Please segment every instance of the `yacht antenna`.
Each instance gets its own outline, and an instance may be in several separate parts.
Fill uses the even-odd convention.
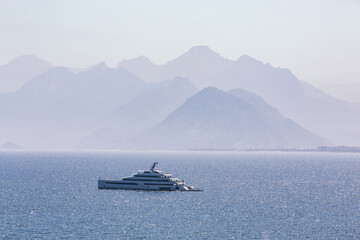
[[[158,161],[154,162],[150,170],[153,171],[154,171],[155,166],[159,163],[157,162]]]

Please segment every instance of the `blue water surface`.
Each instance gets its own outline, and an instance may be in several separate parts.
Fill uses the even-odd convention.
[[[218,152],[24,152],[0,152],[0,239],[308,239],[360,239],[360,155],[355,153]],[[154,161],[159,161],[158,168],[179,178],[184,179],[186,183],[205,190],[201,192],[173,192],[159,191],[155,192],[120,190],[97,190],[97,178],[119,178],[131,175],[139,169],[147,169]]]

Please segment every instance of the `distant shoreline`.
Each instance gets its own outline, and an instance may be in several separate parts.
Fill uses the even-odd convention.
[[[359,153],[360,151],[360,147],[340,146],[319,146],[316,148],[309,148],[305,149],[299,148],[272,148],[268,149],[264,148],[262,149],[220,149],[222,148],[214,149],[216,148],[210,149],[212,148],[206,149],[192,149],[189,151],[242,151],[246,152],[259,151],[264,151],[285,152],[350,152]]]
[[[338,146],[320,146],[316,148],[309,148],[305,149],[297,148],[276,148],[270,149],[272,148],[267,149],[263,148],[253,149],[241,149],[219,148],[207,148],[178,150],[172,149],[174,150],[168,149],[151,149],[153,150],[145,149],[140,149],[136,150],[132,149],[28,149],[24,148],[20,149],[0,149],[0,152],[75,152],[73,153],[80,152],[194,152],[198,151],[207,152],[267,152],[265,151],[272,152],[324,152],[347,153],[360,153],[360,147]]]

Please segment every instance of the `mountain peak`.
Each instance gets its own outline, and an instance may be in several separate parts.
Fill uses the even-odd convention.
[[[192,70],[196,71],[195,72],[196,75],[199,70],[194,64],[199,64],[204,66],[202,67],[206,67],[213,66],[210,68],[217,68],[221,66],[225,63],[227,62],[226,59],[219,54],[208,47],[206,46],[195,46],[191,48],[188,51],[176,58],[168,62],[168,64],[172,65],[174,64],[182,67],[186,66],[188,66],[184,68],[197,68]]]
[[[220,54],[217,53],[207,46],[193,46],[184,54],[182,55],[199,56],[205,57],[210,56],[214,56],[221,57]]]
[[[122,62],[136,62],[145,63],[143,62],[148,63],[152,63],[150,59],[147,57],[142,55],[131,59],[126,60],[125,58]]]
[[[231,101],[231,98],[235,98],[234,97],[219,89],[215,87],[210,86],[203,89],[199,92],[187,100],[187,102],[190,102],[198,104],[200,103],[203,104],[218,105],[219,103],[219,106],[226,101]]]
[[[56,76],[54,75],[70,74],[72,75],[72,72],[67,69],[67,68],[63,66],[58,66],[60,67],[55,67],[50,69],[46,72],[39,76],[41,76],[46,74],[50,74]]]
[[[236,60],[236,62],[241,63],[246,63],[261,64],[263,65],[264,64],[260,61],[245,54],[246,55],[243,55]]]
[[[0,149],[16,150],[22,149],[24,148],[16,144],[11,142],[8,142],[3,144],[1,146],[0,144]]]
[[[197,45],[199,46],[194,46],[189,49],[188,52],[206,53],[207,52],[215,52],[212,49],[207,46],[203,45]]]
[[[223,91],[213,86],[208,86],[210,87],[207,87],[201,90],[198,94],[208,94],[219,93],[223,92]]]
[[[130,59],[123,59],[117,66],[117,68],[123,68],[132,70],[134,66],[139,66],[143,68],[150,67],[151,67],[154,65],[155,65],[148,57],[144,56],[140,56]]]
[[[34,55],[25,55],[14,58],[6,64],[0,66],[0,92],[7,93],[14,92],[18,90],[27,82],[33,78],[45,72],[53,67],[50,63]]]
[[[99,63],[91,67],[91,70],[96,69],[104,69],[108,68],[108,67],[106,63],[102,61],[102,62]]]
[[[34,55],[21,55],[23,56],[16,57],[3,66],[7,66],[9,68],[22,68],[22,70],[26,69],[26,71],[34,71],[38,70],[43,72],[47,70],[52,67],[53,67],[50,63]]]
[[[49,63],[44,60],[40,58],[35,55],[23,55],[21,56],[15,57],[15,58],[11,60],[8,64],[12,65],[13,64],[28,64],[30,62],[40,62],[45,63],[49,65],[50,65]]]
[[[198,94],[199,95],[204,95],[208,96],[211,95],[215,96],[213,95],[225,94],[225,92],[213,86],[208,86],[210,87],[207,87],[201,90]]]
[[[186,102],[173,112],[163,121],[149,134],[150,138],[146,140],[147,143],[151,142],[159,145],[163,148],[173,149],[177,147],[186,149],[193,148],[223,147],[224,148],[253,148],[293,147],[312,146],[321,142],[321,139],[305,130],[290,120],[284,118],[274,109],[255,95],[247,92],[241,91],[239,96],[235,96],[214,87],[207,87],[186,101]]]

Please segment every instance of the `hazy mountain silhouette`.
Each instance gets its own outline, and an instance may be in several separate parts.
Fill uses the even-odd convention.
[[[122,62],[118,65],[140,76],[146,81],[162,80],[164,78],[172,78],[178,76],[187,77],[200,88],[211,86],[217,87],[223,90],[227,90],[235,88],[241,88],[253,92],[262,97],[273,106],[280,109],[283,114],[287,115],[292,112],[294,102],[298,102],[304,100],[308,101],[300,83],[294,75],[288,69],[274,68],[269,64],[265,64],[246,55],[242,56],[237,61],[232,61],[224,58],[220,55],[209,48],[204,46],[197,46],[192,48],[187,52],[164,65],[148,64],[145,74],[142,73],[143,69],[142,66],[137,59]]]
[[[15,58],[8,63],[0,66],[0,93],[5,93],[14,92],[19,89],[28,81],[53,67],[52,65],[45,61],[33,55],[26,55]]]
[[[165,77],[171,77],[180,76],[187,77],[199,87],[214,86],[223,90],[227,90],[235,88],[241,88],[254,93],[261,97],[268,103],[280,111],[282,115],[292,119],[307,129],[325,138],[329,139],[335,144],[346,144],[351,145],[360,143],[360,108],[355,104],[349,104],[344,101],[334,98],[311,85],[299,81],[288,69],[276,68],[269,64],[265,64],[255,59],[245,55],[234,61],[229,60],[222,57],[207,47],[200,46],[191,48],[189,51],[164,65],[148,64],[144,80],[151,81],[159,80]],[[129,66],[131,66],[131,71],[139,75],[143,74],[141,65],[137,65],[137,61],[129,61],[118,64],[130,70]]]
[[[157,65],[151,62],[147,57],[143,56],[140,56],[133,59],[128,60],[124,60],[117,65],[117,68],[122,68],[134,73],[142,79],[146,81],[147,82],[157,82],[162,81],[168,79],[163,72],[162,66],[161,65]]]
[[[1,145],[0,144],[0,149],[5,150],[17,150],[22,149],[24,148],[16,144],[11,142],[6,142],[8,143],[5,143]]]
[[[149,84],[143,92],[132,100],[122,105],[110,114],[104,118],[101,128],[96,130],[92,134],[81,141],[77,146],[84,148],[110,148],[116,146],[115,142],[121,139],[127,139],[128,137],[140,132],[150,129],[163,120],[175,109],[185,102],[185,100],[195,94],[199,90],[187,79],[178,77],[174,79],[162,81],[163,82]]]
[[[187,52],[164,65],[148,64],[144,74],[142,66],[137,59],[122,62],[119,65],[140,76],[146,81],[158,81],[164,78],[172,78],[178,76],[187,77],[200,88],[214,86],[223,90],[227,90],[235,88],[241,88],[254,93],[260,96],[286,116],[292,117],[292,113],[301,110],[306,111],[306,104],[311,104],[311,99],[308,98],[297,78],[288,69],[274,68],[269,64],[265,64],[255,59],[245,55],[234,61],[226,59],[205,46],[198,46],[192,48]]]
[[[151,149],[168,149],[239,148],[265,148],[288,147],[309,147],[324,143],[324,140],[305,130],[291,120],[283,118],[279,112],[270,106],[263,100],[254,94],[238,89],[233,90],[227,93],[213,87],[209,87],[201,91],[194,96],[188,99],[185,103],[172,113],[163,121],[153,129],[133,139],[132,147],[141,147]]]
[[[219,54],[213,51],[209,47],[203,46],[195,46],[197,47],[192,47],[189,51],[178,57],[168,62],[165,67],[168,77],[179,76],[188,77],[192,81],[200,88],[206,87],[210,85],[209,78],[216,73],[223,70],[228,68],[233,64],[232,61],[228,60],[224,58]]]
[[[260,96],[269,105],[262,103],[257,105],[265,107],[261,111],[267,111],[272,116],[277,115],[269,108],[264,106],[272,106],[280,112],[282,116],[293,120],[306,129],[339,145],[357,145],[360,141],[360,107],[358,103],[349,103],[335,98],[307,83],[300,81],[287,69],[276,68],[245,55],[234,61],[226,59],[206,46],[198,46],[192,48],[187,52],[163,65],[155,65],[147,58],[142,56],[134,59],[122,61],[116,69],[112,69],[101,63],[86,69],[69,70],[63,67],[53,67],[47,63],[32,56],[20,57],[1,67],[0,73],[9,73],[9,69],[16,69],[11,73],[16,75],[20,65],[24,70],[49,69],[30,80],[24,80],[25,84],[15,93],[0,93],[0,141],[5,142],[13,141],[27,147],[49,147],[53,148],[68,147],[92,133],[88,139],[106,139],[102,145],[106,147],[122,143],[123,139],[136,139],[135,135],[150,128],[176,109],[185,99],[195,93],[195,88],[189,81],[201,88],[211,85],[223,90],[240,88]],[[280,140],[273,141],[281,146]],[[6,84],[1,86],[9,86],[7,77]],[[157,83],[145,83],[142,79],[147,81]],[[31,68],[33,64],[40,66]],[[247,95],[242,91],[242,97]],[[185,80],[177,76],[190,79]],[[255,142],[250,142],[255,146]]]
[[[329,94],[339,99],[341,99],[350,102],[359,102],[360,100],[360,84],[356,83],[349,83],[347,84],[331,84],[320,86],[319,87],[320,89]]]
[[[121,106],[110,115],[106,120],[106,124],[117,129],[124,129],[128,130],[132,129],[137,131],[146,129],[150,127],[164,119],[175,109],[185,102],[185,100],[193,95],[198,91],[194,84],[187,79],[178,77],[174,79],[163,81],[159,83],[150,84],[144,92],[129,102]]]
[[[360,110],[359,106],[340,100],[329,95],[307,83],[300,81],[302,87],[306,93],[307,98],[309,99],[306,105],[302,101],[299,105],[304,104],[303,111],[298,111],[294,110],[292,114],[293,118],[304,127],[311,130],[316,128],[316,133],[332,141],[332,143],[339,145],[358,145],[360,141]]]
[[[66,148],[70,147],[81,138],[90,133],[96,125],[105,116],[115,110],[119,106],[132,99],[143,91],[146,85],[145,83],[134,75],[122,69],[112,69],[101,63],[88,71],[77,74],[74,74],[65,68],[61,67],[53,68],[26,83],[19,91],[8,95],[0,99],[0,129],[2,133],[0,137],[0,141],[7,141],[9,136],[17,142],[24,146],[34,147],[39,148],[39,147]]]
[[[178,76],[189,78],[194,84],[201,88],[209,86],[208,77],[217,72],[222,70],[232,64],[232,61],[226,59],[206,46],[196,46],[191,49],[177,58],[170,61],[164,65],[158,65],[154,64],[147,58],[143,56],[128,60],[124,60],[117,65],[120,67],[129,70],[148,82],[156,82],[177,77]]]

